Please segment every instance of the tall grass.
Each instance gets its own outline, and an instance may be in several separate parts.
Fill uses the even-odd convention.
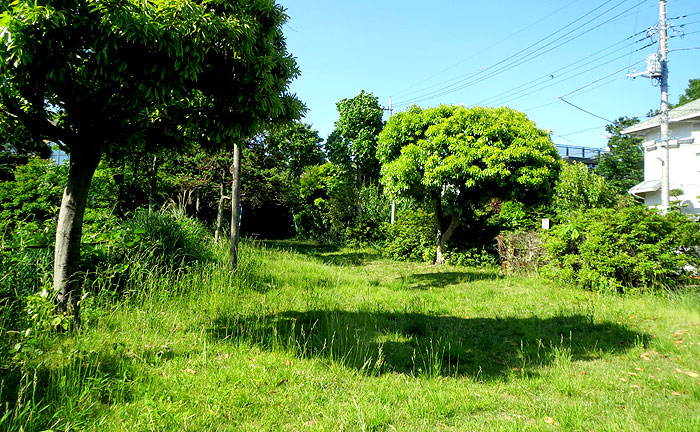
[[[226,244],[210,244],[209,259],[189,264],[185,272],[175,266],[147,267],[131,276],[127,298],[99,293],[85,299],[83,329],[71,335],[47,334],[35,351],[16,358],[15,368],[4,370],[0,399],[2,407],[0,430],[388,430],[585,430],[608,431],[664,430],[695,431],[700,425],[700,384],[697,380],[700,318],[697,297],[622,297],[562,288],[533,277],[500,277],[495,270],[384,261],[374,252],[308,244],[243,242],[238,270],[229,269]]]

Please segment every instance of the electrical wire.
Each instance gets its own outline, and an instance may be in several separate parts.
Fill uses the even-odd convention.
[[[580,76],[599,68],[606,66],[614,61],[618,60],[627,56],[624,54],[606,63],[593,67],[564,79],[557,82],[549,86],[534,89],[534,90],[529,92],[506,100],[500,103],[499,105],[505,104],[529,95],[546,89],[554,85],[560,84],[564,82]],[[591,83],[588,85],[591,85],[595,83],[611,77],[626,69],[624,68]],[[626,66],[627,70],[631,67],[641,63],[645,63],[645,59],[635,63],[629,64]],[[645,46],[639,50],[646,48]]]
[[[420,85],[436,77],[453,68],[462,64],[468,60],[473,58],[480,54],[488,51],[505,41],[546,20],[552,16],[576,3],[576,0],[574,0],[537,21],[526,26],[493,44],[465,58],[457,63],[442,70],[421,81],[406,88],[395,94],[394,95],[395,98],[399,98],[403,96],[410,95],[407,91]],[[443,84],[452,80],[450,79],[426,88],[431,88]]]
[[[507,96],[507,99],[499,103],[493,103],[496,105],[506,104],[507,103],[520,98],[559,84],[592,71],[608,65],[629,55],[625,53],[606,62],[592,67],[563,79],[559,79],[555,82],[551,83],[548,81],[538,83],[525,88]],[[585,57],[582,61],[588,60],[591,63],[604,58],[627,47],[626,46],[600,57],[590,60]],[[632,51],[632,53],[643,50],[653,45],[654,44],[649,44]],[[557,79],[574,71],[573,69],[557,75]],[[535,89],[534,90],[518,95],[518,94],[531,89]],[[475,103],[478,105],[485,103],[485,101]],[[489,101],[496,97],[490,97]],[[574,63],[575,64],[580,63],[581,61]],[[552,74],[548,76],[554,76]]]
[[[586,90],[578,92],[575,96],[579,96],[602,87],[612,84],[621,79],[628,79],[624,76],[622,77],[617,77],[613,79],[595,86],[587,88]],[[533,107],[527,108],[522,111],[526,112],[530,112],[549,106],[560,103],[560,99],[556,98],[544,104]],[[631,64],[628,67],[636,66],[634,65],[645,62],[640,60],[639,62]],[[602,80],[595,80],[599,82]],[[606,80],[604,78],[602,81]]]
[[[520,58],[508,64],[501,67],[487,75],[465,83],[455,87],[455,85],[463,82],[469,79],[469,77],[449,86],[409,100],[397,103],[396,106],[404,106],[452,93],[478,83],[521,65],[534,59],[592,31],[614,20],[635,7],[645,2],[646,0],[637,3],[632,7],[599,24],[576,35],[544,51],[534,55],[537,52],[561,40],[565,37],[584,27],[628,0],[623,1],[560,37],[542,46]],[[505,61],[504,60],[487,68],[489,69]],[[509,59],[518,55],[522,51],[517,54],[510,56]]]
[[[585,88],[586,88],[594,84],[603,80],[619,73],[634,65],[630,65],[623,68],[622,68],[606,76],[595,80],[589,83],[559,97],[561,100],[563,97],[567,97],[579,92]],[[643,62],[641,61],[634,64],[635,65]]]
[[[693,13],[677,16],[678,17],[668,18],[667,21],[673,20],[676,20],[692,16],[700,15],[700,12],[695,12],[697,13]]]
[[[577,19],[553,32],[541,39],[529,45],[523,49],[488,67],[470,75],[457,82],[445,87],[446,88],[458,84],[479,74],[484,71],[499,65],[527,51],[550,38],[591,14],[613,1],[614,0],[607,0],[602,4]],[[407,95],[411,95],[436,87],[438,85],[434,85],[429,87],[412,92]],[[453,80],[449,80],[439,84],[440,85]],[[436,90],[440,91],[441,89]]]
[[[555,138],[557,137],[562,138],[569,136],[574,135],[599,129],[606,126],[607,125],[601,125],[599,126],[598,126],[581,130],[564,134],[556,135]]]
[[[600,54],[643,33],[648,31],[645,29],[607,47],[590,54],[578,60],[560,68],[545,74],[528,82],[515,87],[476,103],[476,105],[480,105],[486,103],[491,100],[507,94],[544,79],[548,81],[554,77],[558,78],[571,72],[565,70],[578,64],[584,62],[590,62],[599,60],[629,47],[631,47],[644,40],[648,39],[648,36],[637,40],[614,51],[591,60],[591,57],[595,55]],[[525,91],[533,86],[521,90]],[[631,51],[630,54],[636,51]]]

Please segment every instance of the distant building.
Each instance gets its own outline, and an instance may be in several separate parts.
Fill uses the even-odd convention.
[[[671,191],[675,190],[682,192],[676,196],[671,196],[671,201],[679,201],[683,212],[691,214],[700,214],[700,201],[698,197],[700,193],[700,100],[696,100],[669,111],[669,182]],[[645,204],[652,206],[661,206],[662,149],[659,144],[660,138],[660,117],[656,117],[637,124],[621,131],[625,134],[644,138],[644,181],[630,189],[629,193],[644,199]]]
[[[65,162],[69,160],[70,160],[70,155],[66,154],[63,150],[57,149],[52,151],[52,153],[50,157],[57,165],[61,165]]]

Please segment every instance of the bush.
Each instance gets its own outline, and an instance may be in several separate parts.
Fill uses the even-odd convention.
[[[554,189],[553,208],[561,220],[566,220],[579,212],[594,208],[610,208],[617,204],[618,198],[614,189],[607,184],[605,179],[594,172],[581,162],[572,164],[564,164]]]
[[[88,274],[88,281],[96,286],[95,290],[104,289],[115,292],[121,291],[131,282],[141,280],[141,276],[150,272],[184,268],[195,263],[213,259],[210,233],[202,223],[175,210],[163,213],[138,210],[130,219],[123,221],[113,217],[103,221],[103,230],[94,233],[88,238],[84,237],[82,259],[84,271]]]
[[[542,243],[542,239],[538,232],[534,231],[527,232],[507,232],[503,233],[497,237],[498,245],[498,251],[501,263],[501,270],[507,273],[512,273],[533,271],[537,271],[544,261],[545,251]]]
[[[545,234],[545,246],[549,263],[546,269],[549,274],[560,278],[567,283],[573,283],[586,288],[599,291],[628,292],[653,291],[681,286],[689,282],[692,275],[691,270],[698,267],[700,260],[697,247],[700,243],[700,230],[698,224],[683,215],[673,212],[663,215],[643,205],[617,209],[592,209],[572,218],[571,222],[557,226]]]
[[[345,230],[344,239],[345,244],[350,247],[377,246],[381,247],[381,243],[386,240],[385,225],[378,222],[363,215],[360,219],[355,222]]]
[[[388,257],[399,260],[433,261],[436,249],[436,225],[434,215],[423,210],[419,209],[417,210],[407,210],[401,213],[394,224],[386,224],[387,240],[383,248],[383,254]]]
[[[485,248],[478,248],[475,247],[464,250],[450,250],[449,248],[445,254],[445,259],[448,264],[469,267],[491,267],[497,264],[497,258]]]
[[[491,217],[490,224],[498,227],[499,231],[529,231],[534,230],[540,227],[542,218],[551,218],[551,209],[545,204],[528,205],[517,201],[512,200],[498,203],[497,213]],[[493,203],[491,207],[496,207]]]

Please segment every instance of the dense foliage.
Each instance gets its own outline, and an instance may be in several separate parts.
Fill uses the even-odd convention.
[[[282,8],[271,0],[199,3],[187,0],[143,2],[88,2],[70,0],[51,4],[21,1],[6,3],[0,18],[3,35],[0,46],[0,117],[0,141],[12,140],[7,135],[16,132],[6,124],[16,122],[18,133],[30,136],[33,141],[47,140],[56,143],[71,154],[70,170],[57,226],[53,281],[59,307],[77,320],[79,316],[80,285],[78,267],[84,213],[92,176],[103,155],[126,150],[184,146],[196,142],[210,148],[221,148],[260,132],[272,119],[297,117],[303,109],[299,101],[287,93],[287,87],[298,72],[294,58],[287,52],[281,28],[286,19]]]
[[[590,209],[573,216],[568,223],[558,225],[546,233],[545,245],[550,263],[548,268],[560,281],[599,291],[622,292],[656,291],[665,288],[674,288],[688,283],[694,270],[700,266],[700,257],[697,249],[700,244],[700,226],[686,216],[676,212],[661,214],[653,209],[637,205],[615,209],[609,208]]]
[[[604,177],[610,186],[619,193],[624,194],[631,188],[644,179],[644,153],[642,147],[643,138],[639,137],[633,137],[621,134],[622,130],[639,122],[637,118],[622,117],[605,127],[609,135],[608,144],[609,152],[602,154],[595,169],[596,173]]]
[[[617,201],[617,194],[608,184],[605,179],[581,163],[564,164],[554,188],[554,193],[552,205],[559,219],[565,221],[577,213],[594,208],[613,207]]]
[[[379,178],[379,165],[376,154],[378,136],[383,126],[382,116],[384,112],[378,102],[378,98],[373,95],[362,90],[355,97],[341,100],[336,104],[340,119],[335,123],[336,129],[327,142],[327,146],[331,162],[350,167],[354,167],[357,182],[361,185],[376,183]]]
[[[559,169],[558,154],[547,133],[539,129],[524,114],[508,108],[466,108],[462,106],[441,106],[436,108],[424,109],[413,107],[392,117],[380,135],[377,154],[382,165],[382,183],[389,194],[409,198],[433,206],[437,224],[437,244],[436,263],[444,263],[445,244],[452,236],[461,223],[462,217],[471,214],[495,199],[517,199],[523,202],[537,202],[545,200],[550,194]]]
[[[689,79],[688,86],[683,94],[679,98],[679,102],[673,107],[678,107],[684,105],[689,102],[700,99],[700,79],[696,78],[697,79]]]

